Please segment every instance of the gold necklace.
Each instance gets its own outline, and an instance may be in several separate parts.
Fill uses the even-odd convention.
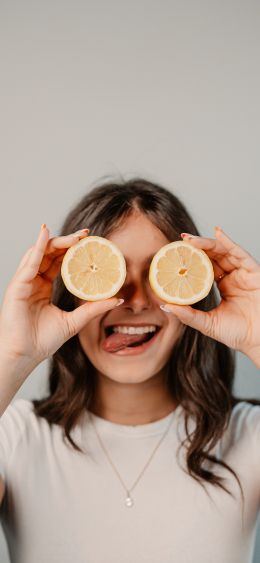
[[[135,487],[139,481],[155,454],[155,453],[163,441],[169,431],[170,428],[173,421],[174,417],[175,410],[174,410],[170,419],[170,422],[166,430],[163,434],[156,446],[152,452],[141,472],[131,488],[127,488],[118,470],[114,464],[109,454],[104,445],[98,432],[91,412],[89,412],[91,421],[100,444],[108,460],[119,479],[122,485],[126,492],[125,506],[129,507],[133,507],[134,501],[130,493]]]

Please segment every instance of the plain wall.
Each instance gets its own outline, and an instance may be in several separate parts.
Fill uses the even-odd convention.
[[[46,222],[54,237],[70,207],[100,178],[141,175],[164,185],[183,199],[203,235],[214,236],[214,225],[220,225],[237,242],[260,260],[260,251],[258,230],[260,201],[259,188],[259,120],[260,78],[259,2],[255,1],[178,1],[128,0],[63,1],[52,0],[24,2],[1,0],[0,4],[1,110],[1,196],[0,219],[1,245],[1,296],[21,257],[37,236],[41,223]],[[243,354],[237,354],[236,393],[242,395],[260,397],[260,372]],[[28,398],[41,396],[45,390],[47,365],[43,363],[30,377],[16,396]],[[7,563],[5,540],[1,538],[0,561]],[[258,536],[255,563],[260,560],[260,541]]]

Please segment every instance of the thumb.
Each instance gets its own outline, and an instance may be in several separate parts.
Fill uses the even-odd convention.
[[[120,299],[113,297],[114,298],[92,302],[87,302],[79,306],[72,311],[65,314],[65,318],[68,326],[69,338],[76,335],[86,324],[97,316],[103,314],[117,306],[121,305],[125,299]]]
[[[160,307],[163,311],[174,314],[182,323],[200,331],[203,334],[210,337],[214,337],[213,335],[214,331],[213,326],[213,320],[211,312],[206,312],[192,308],[191,306],[185,305],[173,305],[167,303],[167,305],[161,305]]]

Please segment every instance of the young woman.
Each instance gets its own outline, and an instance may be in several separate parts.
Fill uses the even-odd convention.
[[[69,214],[58,237],[50,238],[48,229],[43,224],[36,242],[26,253],[6,290],[0,315],[0,403],[1,407],[0,440],[1,486],[2,493],[1,518],[12,562],[18,563],[159,563],[249,563],[252,559],[256,521],[260,498],[260,407],[253,401],[234,398],[232,391],[234,372],[234,350],[242,351],[260,368],[260,264],[218,227],[215,238],[201,237],[184,205],[167,189],[140,178],[124,182],[100,185],[87,194]],[[89,233],[106,237],[119,247],[126,259],[127,275],[124,285],[115,297],[101,302],[81,302],[67,291],[59,276],[62,259],[67,248]],[[154,254],[165,244],[182,237],[198,248],[205,249],[213,264],[216,283],[207,297],[193,306],[165,306],[152,291],[148,279],[149,265]],[[50,361],[48,396],[39,400],[12,399],[33,369],[48,357]],[[151,337],[145,344],[118,350],[108,344],[115,324],[121,331],[139,327]]]

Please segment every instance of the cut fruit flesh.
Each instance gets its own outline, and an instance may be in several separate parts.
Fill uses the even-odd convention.
[[[114,296],[122,286],[125,280],[126,274],[126,266],[124,256],[115,244],[105,238],[96,236],[88,236],[69,248],[63,259],[61,270],[61,275],[65,285],[71,293],[82,299],[90,301],[95,301],[108,298]]]
[[[180,305],[191,304],[197,302],[204,298],[209,292],[214,281],[214,272],[212,264],[208,256],[203,250],[195,248],[189,243],[185,241],[175,241],[164,246],[156,253],[151,262],[149,273],[149,281],[153,290],[159,298],[169,303],[182,304]]]

